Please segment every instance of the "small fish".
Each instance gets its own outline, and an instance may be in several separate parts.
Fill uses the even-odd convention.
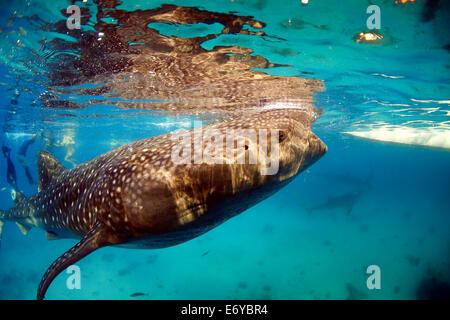
[[[211,250],[208,250],[201,255],[202,257],[207,255],[210,251]]]
[[[144,296],[148,296],[148,294],[140,292],[135,292],[137,293],[130,294],[130,297],[137,297]]]

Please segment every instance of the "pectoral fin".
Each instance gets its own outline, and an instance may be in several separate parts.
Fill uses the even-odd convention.
[[[56,240],[61,238],[56,234],[57,233],[51,231],[47,231],[46,234],[46,239],[49,240]]]
[[[27,235],[27,234],[31,228],[31,227],[21,223],[17,222],[16,223],[16,224],[19,228],[21,231],[23,235]]]
[[[48,288],[51,283],[58,274],[68,267],[81,259],[98,248],[111,244],[108,240],[107,235],[103,231],[100,224],[98,222],[84,237],[83,239],[68,251],[58,258],[47,270],[42,278],[38,289],[37,296],[38,301],[43,299]]]

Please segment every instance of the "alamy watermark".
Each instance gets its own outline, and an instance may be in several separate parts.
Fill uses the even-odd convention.
[[[367,7],[366,12],[368,14],[372,14],[367,18],[366,22],[366,25],[369,30],[377,29],[381,29],[381,11],[379,6],[375,5],[371,5]]]
[[[171,161],[176,164],[252,164],[259,165],[261,175],[276,175],[279,169],[279,156],[280,152],[279,147],[280,129],[234,129],[202,128],[199,125],[200,121],[194,121],[194,130],[189,131],[185,130],[181,130],[171,133],[171,140],[177,143],[172,149]]]
[[[367,278],[366,285],[369,290],[372,290],[377,289],[377,290],[381,289],[381,270],[379,266],[377,265],[371,265],[367,267],[366,272],[366,273],[371,275]]]
[[[66,9],[66,13],[70,15],[67,19],[66,21],[66,25],[69,30],[80,29],[81,29],[81,10],[79,6],[75,5],[71,5]]]
[[[71,275],[67,278],[66,283],[66,285],[67,289],[71,290],[75,289],[80,290],[81,288],[81,271],[79,266],[75,265],[71,265],[66,269],[66,273]]]

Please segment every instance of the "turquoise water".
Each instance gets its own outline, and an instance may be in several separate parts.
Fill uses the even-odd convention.
[[[224,12],[235,11],[240,15],[251,15],[267,24],[263,31],[269,36],[222,35],[201,45],[207,50],[217,45],[238,45],[249,48],[272,62],[289,66],[261,70],[274,75],[318,78],[324,81],[325,91],[315,94],[315,104],[325,112],[311,128],[328,146],[327,154],[278,193],[202,236],[175,247],[156,250],[139,250],[116,248],[102,248],[78,262],[82,275],[80,290],[69,290],[66,285],[67,273],[59,274],[45,296],[50,299],[418,299],[420,284],[429,279],[445,283],[450,282],[450,199],[450,141],[449,34],[449,6],[442,1],[433,19],[423,22],[426,0],[397,6],[391,1],[370,1],[380,7],[382,43],[376,44],[356,43],[351,37],[366,30],[368,1],[312,1],[305,7],[298,1],[125,1],[117,9],[132,10],[153,8],[162,3],[196,6],[212,11]],[[126,143],[190,126],[193,117],[156,114],[150,110],[128,110],[106,103],[96,104],[75,93],[64,98],[86,105],[83,109],[43,107],[40,98],[48,89],[52,58],[59,54],[45,47],[42,40],[65,36],[41,27],[64,18],[59,12],[70,4],[66,1],[1,3],[0,69],[4,76],[1,81],[0,118],[2,126],[1,142],[11,148],[11,159],[15,165],[19,188],[28,196],[37,192],[37,185],[29,183],[18,157],[19,147],[34,134],[38,134],[25,159],[33,177],[37,181],[36,155],[45,148],[69,168]],[[43,230],[33,228],[25,237],[13,223],[5,223],[0,252],[0,299],[34,299],[40,278],[50,264],[77,241],[69,240],[47,241]],[[183,26],[158,24],[155,28],[166,35],[197,36],[220,31],[217,25]],[[6,179],[6,158],[1,156],[0,209],[12,207],[11,188]],[[366,285],[368,265],[378,265],[381,271],[381,289],[369,290]],[[136,292],[146,294],[130,298]]]

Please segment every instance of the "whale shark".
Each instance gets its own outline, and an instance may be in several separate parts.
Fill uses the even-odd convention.
[[[356,191],[347,193],[335,196],[328,196],[327,200],[315,206],[308,208],[308,212],[323,211],[331,211],[341,209],[349,216],[352,212],[354,207],[357,203],[363,196],[364,192],[360,190]]]
[[[51,264],[42,277],[37,293],[37,299],[43,299],[48,288],[55,277],[66,268],[99,248],[107,246],[121,246],[131,248],[163,248],[179,244],[201,235],[267,198],[282,188],[326,153],[328,147],[310,130],[313,119],[306,109],[269,109],[250,114],[240,115],[231,120],[185,131],[184,135],[192,135],[187,147],[194,154],[211,150],[211,142],[217,139],[205,139],[197,133],[209,130],[216,133],[243,132],[251,129],[267,133],[265,140],[258,136],[256,140],[244,136],[244,144],[239,148],[239,133],[234,137],[230,145],[236,147],[231,153],[219,148],[214,149],[215,161],[174,161],[174,152],[178,155],[180,142],[173,132],[133,142],[110,151],[68,170],[49,153],[43,150],[39,153],[37,163],[39,178],[38,193],[28,198],[17,192],[14,207],[0,212],[0,234],[4,221],[16,222],[24,232],[35,226],[44,229],[48,239],[63,238],[75,238],[81,240]],[[273,145],[277,146],[277,170],[267,175],[263,170],[268,164],[264,157],[252,157],[266,145],[269,157],[273,155]],[[253,163],[236,161],[241,155],[256,159]]]

